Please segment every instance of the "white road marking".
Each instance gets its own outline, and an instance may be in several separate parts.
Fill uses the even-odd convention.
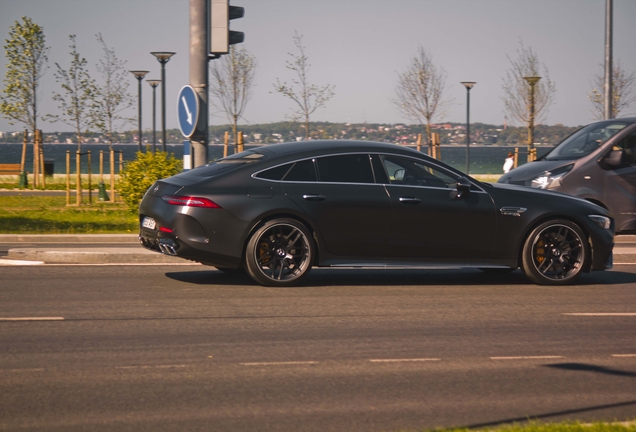
[[[66,319],[63,317],[0,317],[0,321],[60,321]]]
[[[636,313],[628,312],[630,313],[563,313],[563,315],[570,316],[636,316]]]
[[[46,370],[43,368],[26,368],[22,369],[14,369],[0,370],[0,372],[8,372],[12,373],[19,372],[40,372]]]
[[[115,369],[159,369],[178,368],[184,368],[188,366],[184,365],[142,365],[140,366],[123,366],[115,367]]]
[[[556,359],[565,358],[562,356],[553,356],[547,355],[545,356],[519,356],[497,357],[490,357],[491,360],[517,360],[536,359]]]
[[[615,357],[636,357],[636,354],[613,354],[610,356]]]
[[[45,263],[42,261],[32,261],[20,260],[6,259],[2,258],[4,259],[0,259],[0,265],[15,266],[36,265],[41,265]]]
[[[437,361],[441,361],[441,359],[437,358],[409,358],[407,359],[372,359],[368,360],[371,362],[378,363],[401,362],[424,362]]]
[[[296,365],[313,364],[317,364],[320,362],[316,361],[290,361],[286,362],[255,362],[239,363],[240,365],[247,366],[259,366],[280,365]]]

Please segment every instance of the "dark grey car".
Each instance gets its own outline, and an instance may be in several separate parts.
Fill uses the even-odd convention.
[[[245,151],[157,182],[146,193],[139,208],[140,240],[145,248],[211,265],[225,272],[245,271],[258,283],[270,286],[292,286],[305,278],[312,266],[474,268],[499,273],[521,268],[535,283],[556,285],[571,283],[583,272],[611,268],[614,224],[607,210],[584,200],[558,193],[515,186],[482,183],[417,151],[392,144],[329,140],[269,145]]]
[[[499,178],[499,183],[515,184],[567,193],[595,203],[609,210],[615,219],[617,234],[636,234],[636,117],[602,121],[588,125],[576,131],[539,160],[520,166]]]

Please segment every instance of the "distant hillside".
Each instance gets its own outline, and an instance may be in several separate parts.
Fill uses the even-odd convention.
[[[320,122],[310,123],[311,139],[348,139],[382,141],[406,144],[415,144],[418,134],[423,134],[423,145],[426,140],[422,125],[402,124],[392,124],[367,123],[355,124]],[[300,140],[304,139],[304,129],[301,124],[292,122],[280,122],[267,124],[239,125],[239,130],[243,132],[245,143],[273,143]],[[487,145],[525,145],[527,137],[527,128],[509,127],[479,123],[471,123],[471,143]],[[535,127],[535,144],[555,145],[578,128],[559,125],[540,125]],[[459,123],[442,123],[434,126],[433,131],[439,133],[442,144],[462,144],[466,143],[465,124]],[[73,132],[44,133],[45,143],[74,143],[76,138]],[[224,140],[225,131],[230,132],[230,143],[233,142],[230,125],[210,126],[210,143],[222,144]],[[22,132],[0,132],[0,142],[15,143],[22,142]],[[118,134],[116,143],[133,143],[137,141],[137,134],[135,130],[129,130]],[[179,143],[184,140],[178,128],[167,130],[168,143]],[[102,143],[106,142],[101,134],[86,134],[86,143]],[[152,144],[152,131],[144,130],[144,143]],[[157,137],[161,135],[157,130]]]

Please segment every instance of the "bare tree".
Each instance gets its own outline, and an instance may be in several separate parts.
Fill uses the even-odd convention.
[[[396,89],[396,98],[393,102],[404,116],[421,124],[425,129],[428,144],[431,145],[431,123],[434,118],[444,116],[448,107],[454,101],[445,97],[446,85],[446,74],[444,70],[439,68],[434,64],[431,56],[420,45],[417,55],[412,58],[405,71],[398,74],[398,83]]]
[[[334,91],[335,86],[327,84],[323,88],[308,82],[308,73],[311,66],[305,53],[305,48],[302,44],[302,40],[303,36],[295,32],[293,37],[294,43],[300,54],[287,53],[292,59],[286,61],[286,68],[294,72],[297,76],[292,79],[292,84],[288,85],[277,78],[274,85],[275,91],[290,99],[296,103],[297,107],[294,111],[294,122],[304,118],[305,134],[305,138],[309,139],[310,135],[309,126],[309,118],[317,109],[324,106],[334,95]]]
[[[81,151],[82,136],[89,132],[97,123],[96,104],[94,100],[97,91],[94,81],[89,75],[86,69],[87,61],[76,51],[76,35],[69,35],[72,61],[68,70],[63,69],[59,64],[55,63],[57,70],[54,74],[57,82],[61,85],[63,93],[54,93],[53,100],[58,102],[61,114],[46,116],[53,122],[59,121],[72,127],[76,131],[78,142],[78,151]]]
[[[554,100],[556,89],[555,83],[550,78],[549,73],[545,65],[540,63],[537,55],[530,47],[526,47],[520,41],[520,47],[517,51],[517,58],[513,59],[507,56],[510,63],[510,69],[506,72],[506,76],[503,80],[504,97],[502,97],[504,104],[504,111],[513,124],[530,125],[530,117],[528,106],[530,95],[530,87],[523,77],[540,76],[541,80],[534,86],[534,93],[535,119],[537,123],[544,122],[550,107]]]
[[[119,59],[112,48],[108,48],[100,32],[96,36],[98,41],[102,46],[103,53],[101,58],[96,66],[98,71],[101,75],[102,81],[101,86],[97,87],[95,95],[97,121],[96,126],[106,137],[110,146],[112,146],[115,123],[120,121],[124,124],[132,120],[130,118],[122,116],[122,112],[130,108],[134,104],[134,99],[128,92],[129,80],[127,79],[128,72],[123,68],[126,62]]]
[[[5,87],[3,91],[4,95],[0,96],[0,113],[7,118],[10,124],[22,123],[35,134],[37,128],[38,112],[37,98],[40,81],[45,71],[48,60],[47,55],[49,48],[45,46],[45,38],[42,28],[27,17],[22,17],[22,22],[17,21],[10,29],[9,36],[4,47],[7,61],[4,83]]]
[[[624,70],[620,62],[618,62],[612,66],[612,104],[611,111],[615,117],[618,117],[619,113],[629,107],[632,103],[636,102],[636,90],[635,86],[636,78],[636,74],[633,72],[629,74]],[[604,119],[604,81],[605,83],[604,73],[593,75],[592,90],[588,96],[592,106],[592,112],[599,120]]]
[[[236,151],[238,151],[237,128],[237,122],[242,117],[251,95],[251,90],[254,84],[255,69],[257,64],[256,59],[244,47],[238,48],[231,46],[229,54],[213,62],[210,68],[211,75],[210,90],[213,96],[211,101],[214,106],[225,113],[229,121],[232,125],[232,129]]]

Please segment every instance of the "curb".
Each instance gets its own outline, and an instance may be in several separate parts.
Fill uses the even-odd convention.
[[[50,248],[15,248],[9,249],[7,258],[12,260],[31,261],[41,261],[47,263],[72,263],[105,264],[156,263],[164,263],[168,264],[183,263],[188,261],[181,258],[164,255],[159,253],[144,249],[140,245],[139,248],[74,248],[70,249]]]
[[[139,243],[138,234],[0,234],[0,243]]]

